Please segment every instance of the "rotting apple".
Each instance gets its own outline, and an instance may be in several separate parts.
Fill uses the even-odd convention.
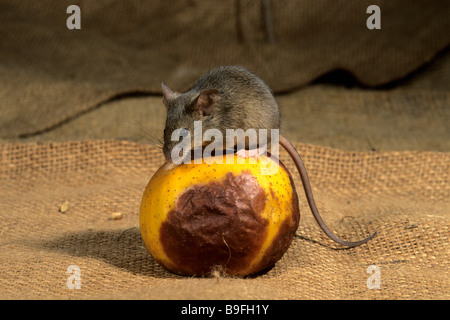
[[[218,266],[225,274],[242,276],[254,274],[272,266],[282,257],[289,247],[299,224],[300,215],[296,190],[290,174],[283,164],[277,160],[266,156],[259,156],[256,162],[246,158],[243,164],[236,155],[225,155],[223,163],[211,163],[204,159],[200,165],[195,163],[176,165],[166,161],[152,177],[144,192],[140,209],[140,227],[141,235],[146,247],[154,259],[167,269],[181,275],[198,276],[207,275]],[[274,173],[268,175],[265,169],[278,165]],[[227,157],[233,157],[232,165]]]

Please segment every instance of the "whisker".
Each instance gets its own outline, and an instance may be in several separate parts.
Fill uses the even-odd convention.
[[[162,149],[162,148],[164,144],[162,139],[154,134],[147,128],[141,123],[137,121],[130,121],[133,125],[138,127],[142,133],[139,134],[135,133],[133,134],[143,139],[145,141],[149,141],[156,145],[158,147]]]

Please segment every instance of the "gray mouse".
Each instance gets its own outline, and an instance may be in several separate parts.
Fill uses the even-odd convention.
[[[164,132],[164,139],[163,152],[167,161],[171,161],[171,154],[179,141],[172,141],[172,133],[176,130],[181,128],[180,135],[193,134],[194,121],[201,121],[203,131],[210,129],[219,129],[225,138],[225,129],[268,129],[279,129],[281,116],[280,109],[269,87],[257,76],[244,68],[237,66],[219,66],[205,73],[190,90],[184,93],[173,92],[166,84],[162,83],[163,101],[167,109],[167,114]],[[316,206],[305,166],[299,154],[289,141],[280,135],[279,140],[280,145],[286,150],[293,160],[300,175],[309,206],[317,223],[329,238],[344,246],[353,247],[363,244],[375,237],[376,232],[363,240],[352,242],[342,240],[330,231],[323,221]],[[244,152],[237,150],[241,156],[257,156],[259,153],[258,149],[263,149],[270,145],[270,134],[266,146],[245,144],[245,149],[254,152]],[[202,146],[191,144],[192,149],[205,147],[208,141],[202,141]],[[224,149],[230,146],[224,144]]]

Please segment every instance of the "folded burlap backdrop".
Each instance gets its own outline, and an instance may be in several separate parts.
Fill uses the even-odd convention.
[[[245,66],[259,75],[277,92],[298,88],[321,75],[336,69],[347,70],[365,85],[379,85],[389,83],[407,75],[429,61],[450,43],[450,7],[447,0],[411,1],[404,0],[320,1],[271,1],[271,20],[275,41],[267,44],[265,16],[261,1],[245,0],[211,1],[173,1],[157,0],[146,3],[139,0],[121,1],[108,0],[98,1],[64,1],[44,0],[4,1],[0,5],[0,137],[7,138],[41,132],[91,109],[117,95],[137,92],[160,93],[160,84],[163,80],[176,90],[185,90],[207,69],[220,64],[237,64]],[[366,27],[367,7],[375,4],[381,8],[381,30],[370,30]],[[66,10],[69,5],[79,5],[81,12],[81,30],[69,30],[66,26],[67,15]]]
[[[63,1],[0,1],[0,298],[40,298],[263,299],[449,299],[449,284],[450,60],[447,47],[450,42],[450,7],[446,1],[270,1],[272,22],[267,24],[263,1]],[[157,264],[144,248],[138,228],[138,214],[141,197],[148,180],[163,161],[161,149],[149,143],[149,137],[161,138],[165,113],[161,103],[160,84],[163,80],[177,90],[185,90],[208,68],[221,64],[240,64],[259,74],[275,91],[282,110],[282,133],[293,141],[306,162],[319,210],[329,227],[344,239],[357,240],[377,231],[379,236],[360,248],[342,249],[326,237],[313,220],[292,162],[283,152],[281,158],[293,175],[299,196],[301,214],[300,227],[288,252],[271,270],[252,278],[223,277],[191,278],[173,275]],[[72,4],[80,5],[82,30],[66,29],[67,7]],[[381,30],[366,29],[367,7],[373,3],[381,7]],[[67,288],[68,266],[80,267],[81,290]],[[371,289],[367,282],[371,266],[379,267],[380,289]],[[273,28],[274,41],[268,44],[268,26]],[[346,86],[333,85],[344,75]],[[120,220],[111,218],[117,213],[124,215]]]

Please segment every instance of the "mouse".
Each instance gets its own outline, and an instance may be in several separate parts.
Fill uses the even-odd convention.
[[[166,161],[172,161],[173,152],[179,142],[172,139],[173,132],[177,129],[181,138],[187,135],[194,136],[194,123],[200,121],[202,125],[202,130],[215,129],[220,131],[225,137],[227,129],[241,129],[245,131],[249,129],[257,129],[255,134],[259,134],[259,129],[280,129],[281,113],[279,106],[270,88],[260,77],[241,66],[218,66],[207,71],[190,89],[183,93],[174,92],[166,83],[162,83],[163,102],[167,110],[163,142],[163,153]],[[287,152],[292,159],[298,171],[308,203],[310,209],[318,225],[329,238],[341,245],[348,247],[355,247],[366,243],[376,236],[376,232],[368,237],[358,241],[347,241],[343,240],[330,231],[322,219],[315,202],[310,182],[305,165],[300,155],[292,144],[284,136],[279,135],[278,142]],[[256,157],[271,144],[271,135],[268,135],[263,145],[259,145],[260,138],[252,142],[245,140],[244,149],[238,149],[236,140],[223,145],[223,149],[233,148],[238,155],[244,157]],[[194,140],[190,149],[203,148],[211,141]]]

